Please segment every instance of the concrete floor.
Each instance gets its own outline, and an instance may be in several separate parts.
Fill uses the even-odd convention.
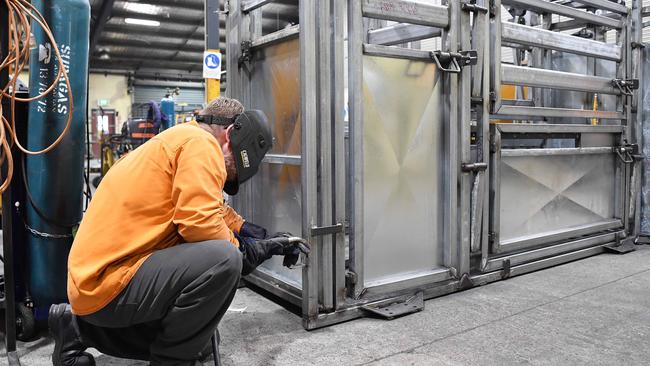
[[[650,365],[650,246],[640,246],[636,252],[623,255],[605,254],[427,301],[424,311],[391,321],[365,318],[310,332],[303,330],[300,318],[269,300],[245,288],[239,291],[231,308],[220,326],[222,341],[221,351],[225,365],[535,365]],[[20,354],[23,365],[33,366],[48,365],[53,345],[47,337],[33,342],[19,344]],[[141,362],[116,359],[95,353],[98,365],[146,365]],[[3,344],[0,348],[0,365],[5,364]]]

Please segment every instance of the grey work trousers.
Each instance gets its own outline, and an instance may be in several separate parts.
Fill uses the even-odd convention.
[[[232,243],[225,241],[207,241],[203,242],[183,244],[154,252],[141,266],[126,288],[110,303],[98,312],[85,316],[75,316],[81,338],[85,346],[97,348],[102,353],[117,357],[151,361],[151,365],[194,365],[197,360],[203,358],[211,337],[234,297],[242,269],[242,257],[239,251]]]

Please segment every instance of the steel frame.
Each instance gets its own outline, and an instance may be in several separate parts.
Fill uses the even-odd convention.
[[[349,0],[300,1],[300,24],[263,36],[261,30],[261,11],[268,0],[230,0],[227,24],[229,79],[227,94],[251,106],[250,75],[247,63],[241,63],[242,42],[250,42],[249,53],[298,36],[300,45],[300,61],[302,150],[300,155],[268,155],[266,163],[302,166],[302,235],[312,242],[314,249],[303,267],[301,288],[278,277],[271,270],[259,269],[245,280],[301,307],[305,329],[314,329],[365,315],[364,305],[390,303],[422,291],[427,299],[602,252],[604,247],[638,235],[639,174],[634,164],[619,162],[616,169],[616,217],[599,223],[533,235],[520,242],[499,241],[500,157],[507,155],[617,154],[616,150],[638,141],[640,118],[632,113],[639,101],[635,90],[630,97],[612,82],[641,77],[632,60],[640,61],[640,52],[630,45],[640,40],[641,1],[633,0],[631,9],[603,0],[579,0],[591,10],[583,10],[543,0],[513,0],[442,1],[442,6],[411,1]],[[443,212],[442,266],[369,285],[364,279],[363,176],[363,134],[364,128],[363,55],[431,62],[435,62],[432,52],[420,49],[418,41],[434,37],[441,37],[441,52],[477,51],[477,65],[461,67],[458,73],[443,73],[444,97]],[[616,75],[600,75],[590,68],[583,74],[552,70],[552,52],[564,52],[617,63]],[[604,110],[562,108],[552,104],[554,89],[611,95],[617,100],[616,108]],[[578,142],[574,148],[502,148],[504,139],[574,138]],[[538,12],[542,27],[500,21],[502,4]],[[250,199],[255,188],[248,184],[232,204],[245,216],[253,210]],[[594,31],[594,39],[586,39],[554,30],[568,26]],[[502,64],[501,46],[518,47],[515,65]],[[517,86],[518,101],[502,101],[500,90],[503,83]],[[607,125],[564,125],[563,118],[596,118]],[[617,31],[616,45],[602,42],[604,28]],[[574,18],[572,25],[552,23],[552,13]],[[534,122],[494,124],[495,119]],[[349,111],[349,135],[344,115],[346,104]]]

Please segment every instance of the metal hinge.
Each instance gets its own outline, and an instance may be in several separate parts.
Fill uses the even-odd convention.
[[[437,51],[431,52],[431,57],[435,62],[439,70],[443,72],[456,73],[460,73],[463,67],[476,65],[478,61],[478,54],[476,50],[468,50],[470,51],[448,52]]]
[[[226,0],[224,4],[224,10],[222,11],[218,11],[219,15],[220,14],[228,15],[230,11],[230,0]]]
[[[633,90],[637,90],[639,87],[639,80],[637,79],[613,79],[612,81],[612,85],[616,87],[620,90],[622,94],[629,96],[633,95]]]
[[[474,3],[464,3],[461,5],[461,9],[465,11],[478,13],[479,12],[484,13],[488,13],[488,8],[481,6],[478,5]]]
[[[345,279],[346,287],[350,288],[357,284],[358,279],[358,275],[354,272],[349,270],[347,272],[346,270]]]
[[[239,58],[238,59],[238,66],[240,67],[245,63],[250,61],[252,57],[251,49],[252,45],[252,41],[243,41],[241,44],[241,54]]]
[[[328,226],[319,227],[315,226],[311,228],[311,236],[321,236],[342,233],[343,231],[343,227],[344,227],[342,223],[339,223],[334,225]]]
[[[477,163],[462,163],[461,166],[461,170],[464,172],[481,172],[487,170],[488,166],[488,164],[484,162],[481,162]]]
[[[498,9],[496,5],[495,0],[490,0],[489,3],[489,16],[492,18],[496,16]]]
[[[637,42],[631,42],[631,47],[634,49],[645,49],[645,44]]]
[[[497,241],[497,233],[496,233],[492,231],[488,232],[488,240],[491,246],[493,244]]]

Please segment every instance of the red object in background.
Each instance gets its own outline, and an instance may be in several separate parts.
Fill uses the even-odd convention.
[[[116,111],[113,109],[92,109],[91,128],[91,134],[90,138],[92,154],[93,158],[99,158],[101,150],[101,138],[100,131],[104,134],[116,134]]]

